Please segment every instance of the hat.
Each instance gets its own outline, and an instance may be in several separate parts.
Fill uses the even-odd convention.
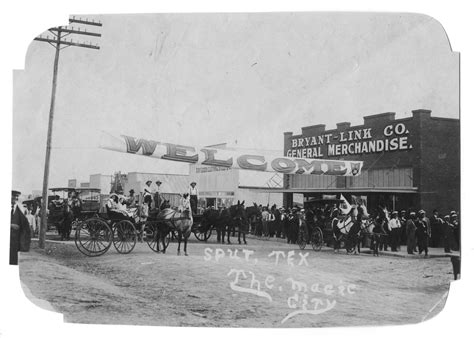
[[[194,185],[192,184],[197,185],[197,183],[195,182],[191,182],[190,185]]]
[[[446,215],[445,214],[444,219],[450,219],[450,215]]]
[[[117,197],[119,196],[115,193],[111,193],[109,196],[110,198],[114,196],[118,196]]]
[[[20,191],[12,190],[12,196],[17,196],[21,195],[21,192]]]
[[[425,214],[425,212],[422,208],[419,212],[419,214]]]
[[[450,214],[452,216],[457,216],[457,213],[455,211],[451,211]]]
[[[144,183],[149,184],[147,183],[152,183],[152,181],[150,180],[148,180]]]
[[[402,214],[407,212],[405,210],[401,210],[400,214],[401,212]]]
[[[154,183],[158,184],[162,184],[163,183],[159,180],[158,180]]]
[[[393,216],[394,215],[398,215],[398,211],[393,211],[391,215]]]
[[[410,211],[410,216],[416,216],[416,214],[413,210],[411,213]]]
[[[135,192],[134,189],[132,189],[128,192],[133,193]]]

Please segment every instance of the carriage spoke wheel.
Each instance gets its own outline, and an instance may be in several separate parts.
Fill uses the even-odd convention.
[[[113,229],[114,234],[113,239],[113,244],[118,253],[127,254],[131,252],[134,248],[136,244],[137,239],[135,227],[130,221],[126,220],[122,220],[114,224]]]
[[[298,231],[297,243],[300,249],[303,250],[305,248],[306,244],[305,232],[303,228],[300,228],[299,233]]]
[[[210,237],[212,233],[212,227],[210,226],[206,229],[201,228],[201,226],[199,226],[195,229],[194,230],[194,234],[196,238],[200,241],[207,241]]]
[[[152,251],[156,252],[160,252],[167,248],[169,244],[171,236],[169,232],[166,235],[164,242],[165,248],[163,246],[161,239],[160,226],[159,222],[154,222],[150,221],[145,224],[145,230],[144,228],[145,236],[145,240]]]
[[[75,244],[77,248],[82,254],[93,257],[102,255],[109,249],[112,243],[112,231],[106,222],[98,218],[91,218],[93,219],[88,219],[78,224],[76,228],[75,237]]]
[[[322,247],[323,241],[323,234],[322,230],[318,227],[313,230],[311,243],[313,251],[320,251]]]

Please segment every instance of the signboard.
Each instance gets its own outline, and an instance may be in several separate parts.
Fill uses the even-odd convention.
[[[116,136],[105,133],[102,133],[100,148],[115,151],[146,156],[166,160],[190,163],[194,164],[248,170],[274,172],[286,174],[323,175],[344,176],[356,176],[360,174],[363,163],[362,161],[352,161],[330,160],[284,157],[279,157],[260,154],[252,154],[239,151],[206,147],[198,147],[188,146],[150,140],[123,135]]]
[[[373,137],[373,133],[372,128],[365,128],[336,132],[327,132],[321,135],[315,136],[304,136],[296,137],[291,139],[290,149],[287,150],[286,155],[290,157],[296,157],[317,158],[367,154],[385,152],[404,150],[409,150],[413,148],[408,139],[409,131],[404,123],[398,123],[385,126],[382,137]]]

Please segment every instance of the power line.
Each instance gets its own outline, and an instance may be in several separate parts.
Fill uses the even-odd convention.
[[[60,52],[63,49],[72,46],[83,48],[96,49],[100,49],[98,44],[93,45],[91,42],[75,41],[71,38],[67,41],[64,37],[71,35],[79,35],[86,36],[101,37],[101,33],[89,32],[85,28],[81,31],[80,27],[78,28],[62,26],[61,27],[51,28],[48,30],[52,37],[48,35],[44,38],[42,34],[34,39],[35,41],[46,42],[55,48],[55,55],[53,67],[53,71],[52,88],[47,138],[44,175],[43,184],[41,212],[41,218],[39,240],[39,247],[44,249],[45,243],[45,238],[47,227],[48,187],[49,173],[49,169],[51,149],[54,111],[57,82],[58,67]],[[69,19],[69,23],[74,23],[82,25],[99,27],[103,26],[100,22],[96,22],[81,18],[77,19],[74,17]]]

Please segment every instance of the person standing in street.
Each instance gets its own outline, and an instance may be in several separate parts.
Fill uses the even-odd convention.
[[[446,215],[445,217],[444,215],[443,228],[444,252],[449,253],[453,252],[451,250],[453,238],[453,229],[454,227],[452,223],[451,224],[451,219],[450,215]]]
[[[414,250],[416,247],[416,224],[415,226],[416,213],[414,212],[410,212],[409,217],[409,218],[406,223],[406,235],[407,253],[410,254],[414,254]]]
[[[32,213],[31,207],[27,207],[25,210],[25,216],[27,219],[29,223],[30,229],[30,233],[33,238],[35,233],[37,229],[36,218]]]
[[[10,243],[10,250],[9,265],[18,265],[18,252],[28,252],[30,248],[31,240],[31,233],[29,224],[28,220],[21,209],[17,204],[19,195],[22,194],[18,191],[12,190],[11,199],[11,220]]]
[[[406,226],[407,218],[405,209],[400,211],[400,216],[399,220],[400,220],[401,227],[399,230],[399,239],[398,248],[396,249],[401,250],[400,245],[405,245],[406,243]]]
[[[191,208],[193,214],[197,214],[198,195],[197,183],[195,182],[191,182],[189,190],[189,196]]]
[[[428,243],[427,245],[429,246],[432,235],[431,223],[430,219],[426,216],[426,212],[424,210],[420,210],[420,213],[422,218],[426,225],[427,232],[428,238]]]
[[[268,227],[270,216],[270,214],[266,206],[263,208],[262,217],[262,235],[263,237],[267,237],[269,232],[268,231]]]
[[[430,234],[429,229],[424,216],[425,212],[421,209],[418,214],[419,214],[418,218],[416,222],[417,230],[416,234],[418,242],[418,251],[421,256],[424,250],[425,253],[425,257],[428,256],[428,252],[429,234]]]
[[[389,235],[390,241],[391,251],[394,252],[398,251],[397,246],[398,248],[399,238],[399,233],[401,226],[400,221],[398,218],[398,213],[397,211],[393,211],[391,215],[391,218],[388,223]]]

